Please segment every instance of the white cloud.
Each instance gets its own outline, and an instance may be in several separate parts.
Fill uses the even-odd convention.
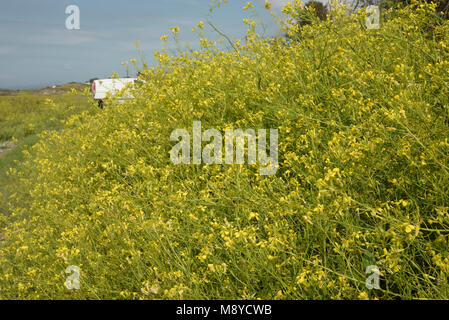
[[[290,1],[288,0],[273,0],[271,1],[270,1],[273,7],[276,8],[282,8]],[[291,0],[292,3],[295,0]]]
[[[36,43],[42,45],[79,45],[85,43],[90,43],[98,41],[104,39],[109,39],[114,37],[106,33],[105,35],[98,33],[90,31],[78,30],[68,30],[61,28],[59,29],[47,30],[46,32],[41,34],[32,36],[28,41],[30,43]]]
[[[281,9],[289,2],[293,3],[296,0],[271,0],[272,6],[275,8],[279,8]],[[317,0],[323,3],[327,3],[329,1],[325,0]],[[307,3],[309,1],[307,0],[301,0],[303,4]]]
[[[15,49],[11,47],[10,47],[2,46],[4,47],[0,47],[0,56],[3,55],[10,55],[14,53],[15,51]]]

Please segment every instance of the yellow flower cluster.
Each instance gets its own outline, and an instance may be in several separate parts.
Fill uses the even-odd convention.
[[[248,43],[237,46],[231,51],[221,51],[209,40],[202,38],[203,50],[187,51],[171,56],[165,51],[154,54],[159,66],[144,71],[132,100],[109,108],[97,115],[80,114],[68,121],[65,131],[49,136],[35,147],[16,176],[21,190],[11,200],[11,215],[1,233],[0,256],[0,294],[1,298],[226,299],[333,299],[449,298],[449,216],[448,212],[449,186],[449,72],[449,23],[436,20],[430,5],[389,11],[379,30],[366,30],[363,16],[335,9],[328,21],[316,22],[301,29],[294,23],[287,26],[287,32],[297,34],[293,39],[263,39],[251,31]],[[275,176],[260,176],[256,165],[173,165],[170,161],[170,134],[174,129],[190,127],[198,119],[205,126],[223,131],[227,128],[279,128],[279,170]],[[369,291],[365,286],[365,267],[375,263],[381,274],[380,289]],[[81,269],[80,290],[66,290],[64,271],[71,264]],[[297,2],[284,10],[293,21],[303,7]],[[429,35],[428,23],[434,23],[438,38]]]

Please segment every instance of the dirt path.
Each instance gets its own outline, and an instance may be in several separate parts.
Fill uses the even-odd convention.
[[[0,142],[0,156],[1,156],[6,153],[12,150],[16,145],[11,141],[8,141],[4,142]]]

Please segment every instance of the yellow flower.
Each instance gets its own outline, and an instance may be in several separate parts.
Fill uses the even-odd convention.
[[[409,224],[408,223],[405,227],[406,234],[407,233],[411,233],[415,228],[413,225]]]
[[[250,8],[254,8],[254,7],[251,1],[250,1],[243,7],[243,11],[244,9],[245,11],[249,9]]]
[[[258,214],[254,212],[250,212],[249,216],[249,220],[250,220],[254,218],[258,219]]]
[[[158,294],[160,290],[160,289],[159,285],[156,284],[156,285],[150,288],[150,292],[154,294]]]
[[[269,1],[265,1],[265,3],[264,8],[268,10],[270,10],[272,5],[271,4]]]
[[[364,291],[365,292],[361,292],[358,297],[360,300],[367,300],[369,299],[368,294],[368,293]]]

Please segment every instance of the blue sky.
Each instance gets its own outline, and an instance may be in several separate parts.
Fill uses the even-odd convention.
[[[22,89],[39,88],[55,84],[61,84],[73,81],[83,82],[95,77],[109,77],[114,71],[123,76],[127,74],[121,62],[138,57],[134,41],[138,40],[149,64],[154,65],[153,52],[165,46],[159,39],[161,35],[170,33],[170,27],[177,26],[181,27],[180,40],[195,42],[197,38],[190,30],[199,21],[204,19],[210,4],[209,0],[62,0],[0,0],[0,88],[9,89]],[[241,21],[246,15],[241,9],[247,2],[243,0],[230,0],[228,4],[217,10],[212,16],[212,21],[229,36],[244,37],[245,27]],[[77,5],[80,10],[80,30],[66,30],[65,23],[68,16],[65,11],[68,5]],[[268,35],[275,35],[279,28],[263,8],[264,0],[252,0],[264,20]],[[273,0],[273,7],[278,11],[288,0]],[[206,29],[208,38],[219,39],[210,29]]]

